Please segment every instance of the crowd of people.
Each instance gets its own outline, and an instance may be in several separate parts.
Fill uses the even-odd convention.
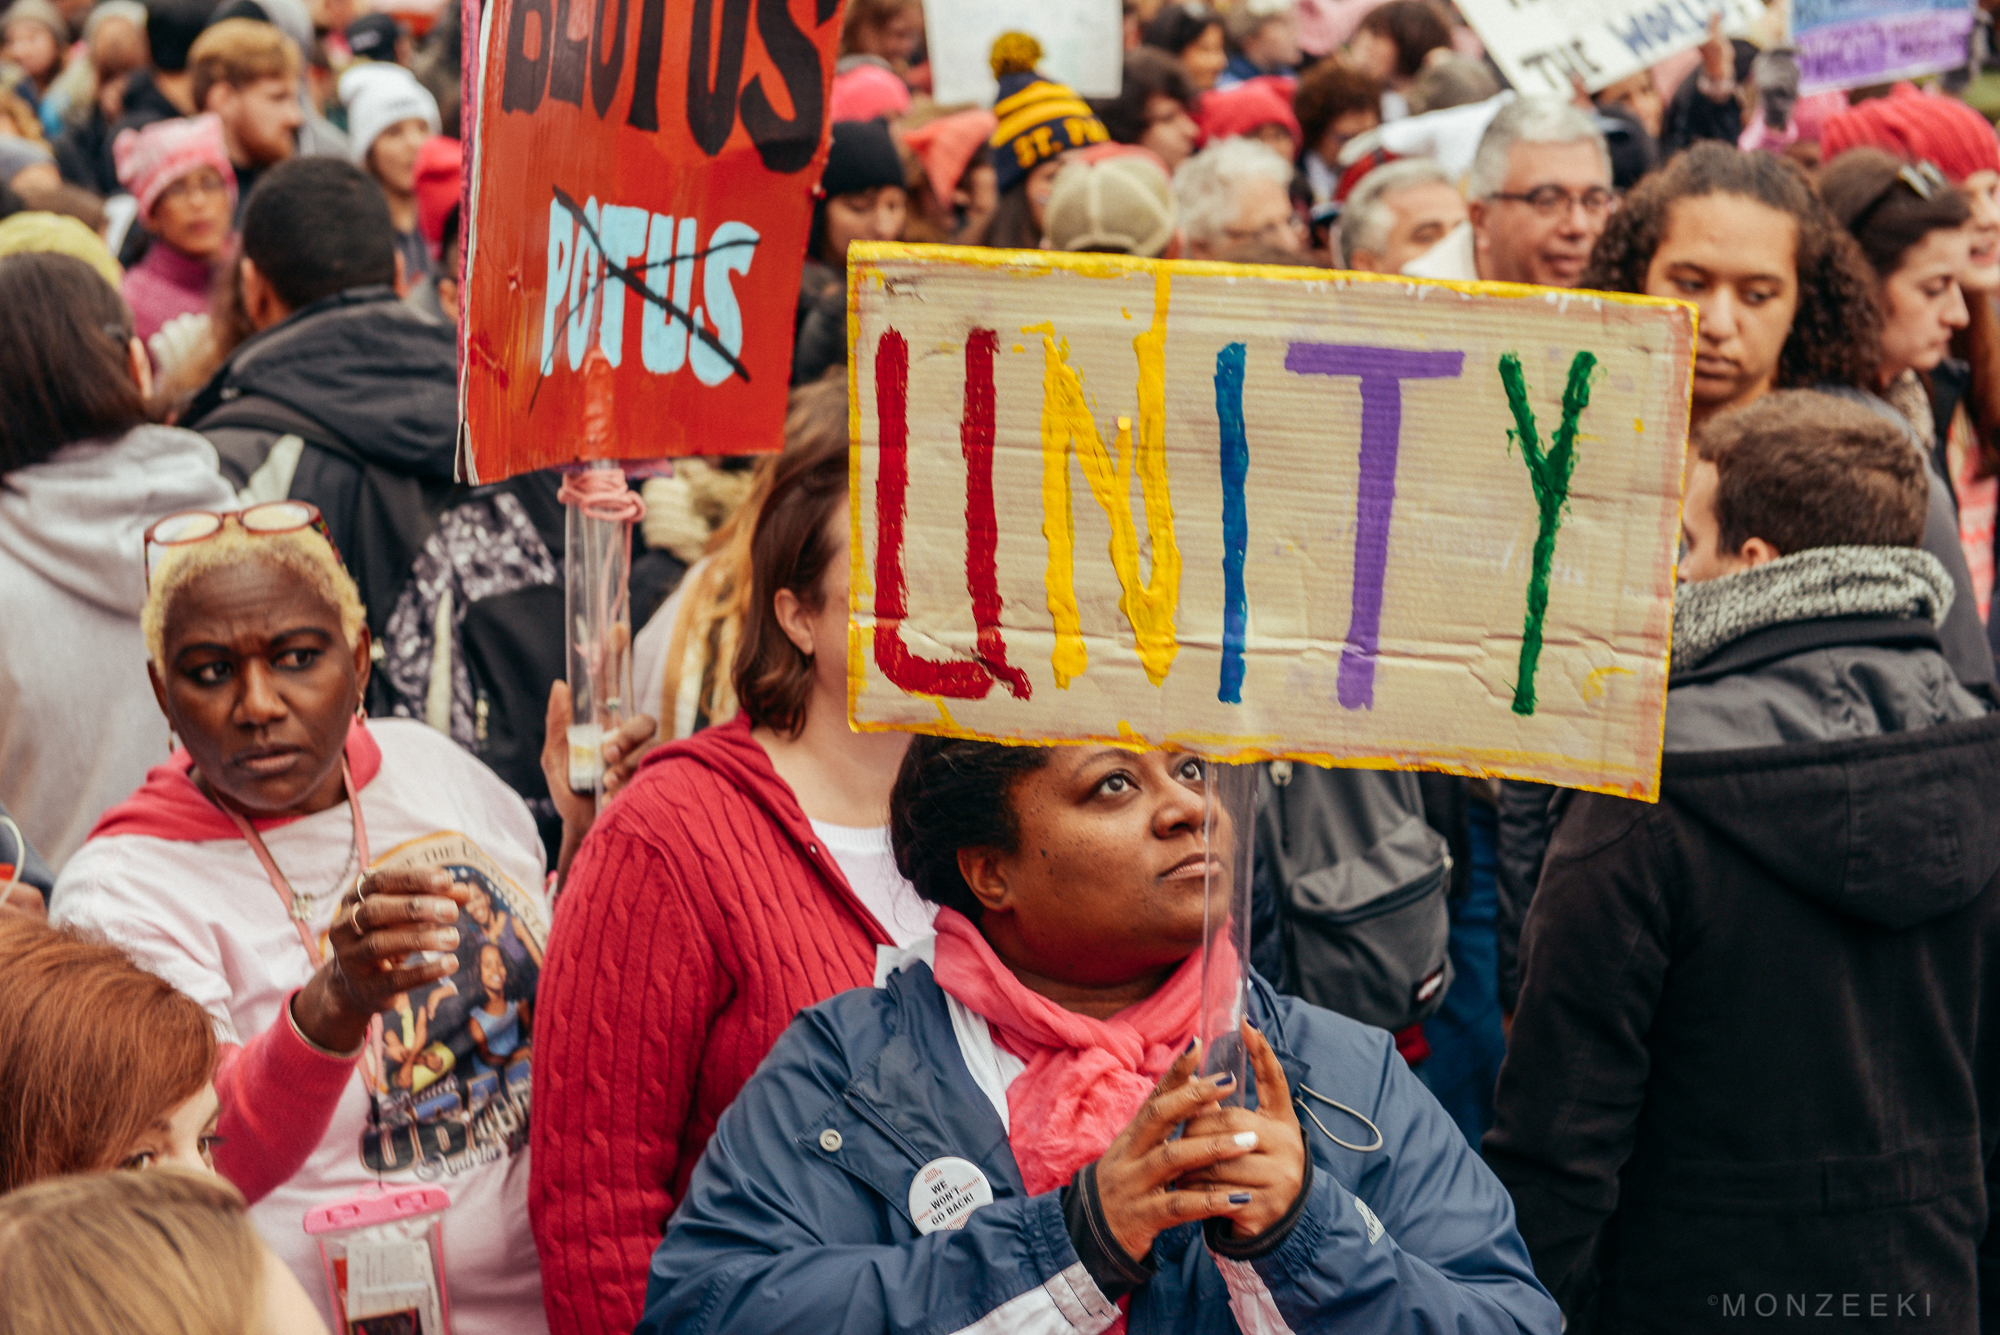
[[[992,44],[993,105],[936,103],[919,0],[847,0],[797,315],[785,429],[633,485],[632,644],[640,712],[604,740],[604,799],[571,788],[560,477],[458,483],[462,14],[362,13],[345,0],[17,0],[0,12],[0,884],[0,1330],[409,1331],[521,1332],[1696,1331],[1833,1316],[1970,1333],[2000,1319],[1992,1185],[2000,1116],[2000,640],[1992,605],[2000,476],[2000,135],[1964,96],[1969,67],[1917,85],[1805,93],[1779,18],[1568,98],[1517,92],[1445,0],[1125,0],[1121,90],[1091,99],[1049,76],[1040,42],[1012,31]],[[1357,271],[1674,297],[1699,311],[1659,803],[1516,783],[1275,763],[1258,767],[1255,844],[1244,1079],[1198,1072],[1207,763],[1178,751],[1004,746],[850,730],[846,253],[855,240],[901,240]],[[422,1184],[444,1241],[378,1221],[328,1251],[326,1220],[388,1218],[385,1190]]]

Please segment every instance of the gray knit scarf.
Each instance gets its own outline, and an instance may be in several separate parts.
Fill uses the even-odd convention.
[[[1672,665],[1675,670],[1694,669],[1724,646],[1752,632],[1776,625],[1842,616],[1921,618],[1940,624],[1954,599],[1954,581],[1933,555],[1913,547],[1843,546],[1811,549],[1778,558],[1753,569],[1678,587],[1673,620]]]

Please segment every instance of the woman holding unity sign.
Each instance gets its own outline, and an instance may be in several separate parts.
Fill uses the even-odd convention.
[[[918,737],[908,749],[890,803],[897,866],[938,910],[935,941],[908,950],[880,988],[848,992],[803,1013],[722,1117],[654,1259],[642,1332],[1077,1330],[1293,1331],[1335,1320],[1348,1332],[1454,1329],[1556,1332],[1558,1310],[1533,1275],[1505,1191],[1395,1052],[1389,1035],[1251,983],[1243,1036],[1254,1082],[1246,1107],[1230,1107],[1231,1074],[1195,1077],[1205,877],[1227,874],[1203,837],[1205,762],[1189,754],[1090,747],[1036,748]]]

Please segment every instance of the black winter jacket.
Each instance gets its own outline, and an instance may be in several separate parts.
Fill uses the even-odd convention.
[[[1703,737],[1702,689],[1720,683],[1719,720],[1767,673],[1775,696],[1796,701],[1805,685],[1845,695],[1850,712],[1825,711],[1827,739],[1731,750],[1668,751],[1657,805],[1578,793],[1557,829],[1522,938],[1523,983],[1485,1155],[1510,1190],[1539,1275],[1565,1308],[1571,1333],[1831,1328],[1971,1331],[2000,1312],[2000,1269],[1987,1182],[2000,1140],[2000,715],[1967,713],[1927,623],[1847,619],[1774,626],[1730,645],[1669,691],[1669,735]]]
[[[439,510],[453,494],[458,421],[455,338],[450,326],[426,318],[398,299],[390,287],[353,288],[302,309],[242,344],[193,401],[182,423],[212,440],[231,484],[310,501],[320,508],[334,542],[355,576],[377,638]],[[293,459],[273,458],[273,445],[288,436],[298,436],[303,446]]]

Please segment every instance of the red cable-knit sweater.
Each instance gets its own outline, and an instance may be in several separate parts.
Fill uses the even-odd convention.
[[[531,1217],[541,1260],[546,1311],[554,1335],[631,1331],[641,1314],[649,1261],[718,1119],[798,1010],[872,980],[876,946],[890,940],[854,894],[741,717],[659,749],[601,818],[580,849],[555,916],[537,998],[533,1100]]]

